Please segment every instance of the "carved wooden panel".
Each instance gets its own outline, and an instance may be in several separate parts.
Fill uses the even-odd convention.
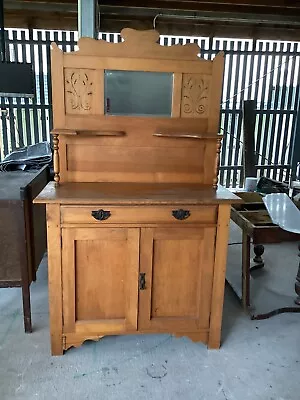
[[[209,99],[210,89],[211,77],[207,75],[197,74],[183,74],[182,86],[181,101],[181,117],[188,118],[207,118],[209,113]]]
[[[93,108],[95,92],[95,70],[85,69],[77,69],[65,68],[64,73],[65,101],[65,106],[66,114],[93,114],[96,112]]]

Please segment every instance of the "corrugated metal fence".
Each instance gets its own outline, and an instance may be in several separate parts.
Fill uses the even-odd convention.
[[[284,180],[288,178],[290,170],[291,148],[299,94],[299,76],[300,42],[283,42],[210,38],[198,38],[161,36],[161,44],[168,45],[179,43],[197,42],[201,48],[200,55],[205,58],[210,59],[221,50],[225,52],[225,66],[223,90],[221,105],[221,131],[224,135],[221,157],[220,174],[220,183],[233,187],[240,186],[242,182],[242,139],[243,135],[242,116],[243,100],[253,99],[257,100],[256,132],[256,150],[258,154],[258,173],[277,179]],[[6,33],[7,37],[7,60],[33,62],[36,80],[36,95],[35,99],[14,99],[0,98],[1,115],[0,134],[0,155],[1,159],[13,149],[46,140],[50,140],[49,133],[52,125],[50,64],[50,43],[54,41],[65,51],[74,50],[77,39],[77,32],[73,32],[7,29]],[[120,35],[113,34],[100,34],[100,38],[115,42],[120,41]]]

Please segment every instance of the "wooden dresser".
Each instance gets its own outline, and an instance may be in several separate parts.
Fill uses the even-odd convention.
[[[48,184],[34,202],[47,204],[50,324],[52,355],[59,355],[72,346],[79,346],[87,339],[96,340],[106,335],[167,332],[207,343],[210,348],[218,348],[220,343],[230,205],[241,200],[226,189],[217,186],[218,165],[221,138],[218,134],[220,100],[224,60],[221,53],[212,61],[198,59],[199,47],[195,44],[164,47],[156,43],[159,37],[156,31],[136,31],[125,28],[121,33],[124,41],[117,44],[85,38],[78,40],[78,52],[64,53],[53,43],[52,50],[52,79],[54,123],[53,137],[55,182]]]

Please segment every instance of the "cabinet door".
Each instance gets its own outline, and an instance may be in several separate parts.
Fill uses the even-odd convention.
[[[137,330],[138,282],[139,254],[139,229],[107,228],[79,228],[62,228],[62,236],[63,318],[64,333],[100,334],[133,331]]]
[[[210,227],[184,228],[142,228],[141,239],[140,274],[145,274],[145,289],[140,287],[139,300],[139,329],[144,331],[189,332],[195,332],[209,327],[209,320],[212,290],[214,258],[215,236],[216,228]]]

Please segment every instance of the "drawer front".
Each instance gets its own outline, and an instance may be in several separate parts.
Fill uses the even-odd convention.
[[[89,223],[102,225],[120,223],[134,224],[168,223],[180,224],[203,223],[216,223],[217,213],[217,207],[215,206],[166,206],[98,206],[61,206],[61,222],[67,224],[82,224]]]

